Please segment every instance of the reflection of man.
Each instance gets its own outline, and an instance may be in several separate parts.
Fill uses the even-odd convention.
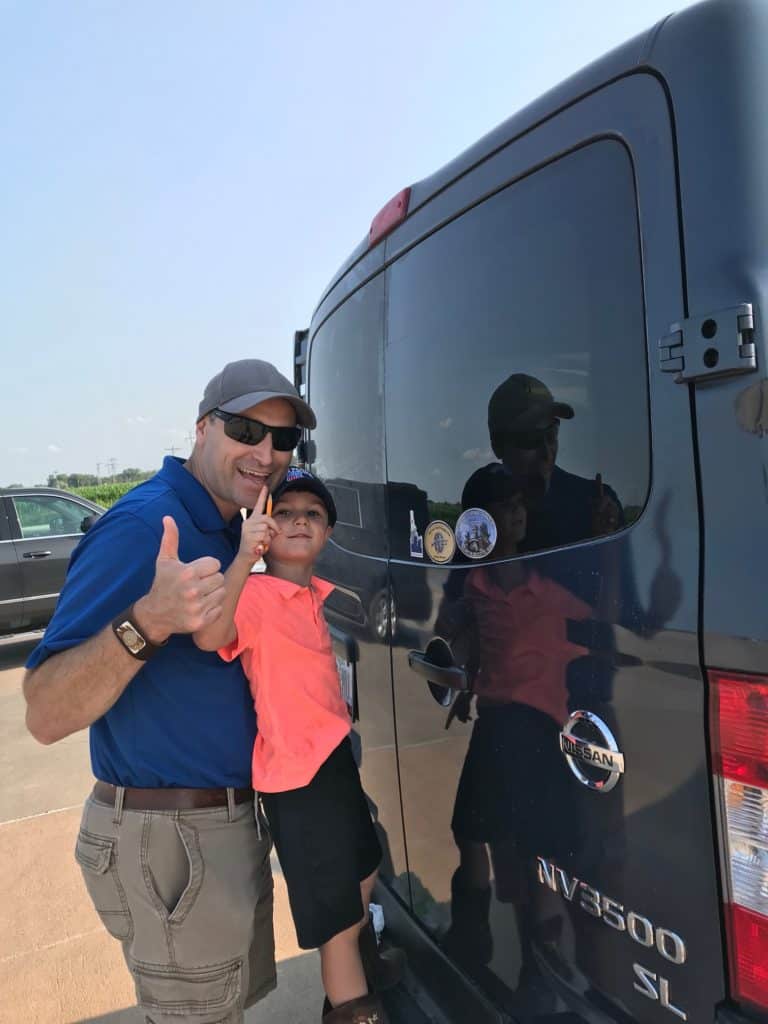
[[[545,483],[545,493],[538,504],[522,551],[532,551],[555,547],[614,532],[624,525],[623,511],[615,493],[603,484],[599,474],[592,480],[568,472],[556,465],[560,421],[573,419],[574,411],[570,405],[556,400],[546,385],[535,377],[519,373],[512,375],[496,388],[488,405],[488,427],[493,451],[512,472],[538,477]]]

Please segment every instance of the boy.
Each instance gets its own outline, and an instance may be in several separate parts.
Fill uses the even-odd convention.
[[[332,496],[320,480],[305,471],[292,467],[272,497],[273,509],[269,516],[268,491],[263,488],[252,515],[243,525],[239,552],[224,577],[225,596],[220,617],[193,635],[203,650],[217,650],[226,661],[240,656],[250,683],[259,724],[252,760],[253,786],[261,797],[284,874],[300,947],[320,949],[322,979],[327,996],[323,1009],[323,1024],[383,1024],[386,1019],[377,991],[396,983],[402,970],[402,952],[393,950],[380,957],[367,908],[382,856],[348,740],[351,726],[348,709],[342,698],[336,665],[321,607],[333,587],[313,574],[314,563],[336,524],[336,511]],[[251,568],[263,554],[268,567],[265,575],[251,575]]]

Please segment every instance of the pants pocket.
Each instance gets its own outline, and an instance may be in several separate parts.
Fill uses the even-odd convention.
[[[145,822],[142,839],[141,864],[143,875],[151,900],[161,918],[172,924],[181,924],[194,905],[201,890],[205,872],[197,828],[183,822],[154,821],[148,817]],[[155,846],[155,837],[160,845]]]
[[[117,873],[117,859],[114,838],[96,836],[81,828],[76,842],[75,857],[81,869],[86,887],[95,908],[108,932],[114,937],[122,941],[130,940],[133,933],[133,924],[125,893]]]
[[[225,1024],[242,1020],[242,1012],[239,1007],[242,988],[242,961],[237,959],[220,964],[197,968],[158,965],[132,960],[130,966],[135,981],[140,1008],[149,1012],[149,1020],[158,1014],[163,1021],[181,1016],[198,1024]]]

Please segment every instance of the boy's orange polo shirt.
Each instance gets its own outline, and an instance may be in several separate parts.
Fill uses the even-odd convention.
[[[339,677],[322,606],[334,586],[314,576],[307,588],[267,575],[252,575],[245,584],[235,614],[236,640],[218,652],[224,660],[230,661],[239,656],[251,687],[258,723],[252,762],[253,787],[260,792],[280,792],[306,786],[325,760],[350,731],[351,725],[348,709],[341,695]]]
[[[480,701],[526,704],[543,712],[561,726],[568,718],[567,665],[576,658],[589,652],[567,638],[567,620],[579,621],[592,617],[592,608],[556,582],[531,571],[526,582],[506,591],[495,583],[486,566],[469,571],[464,594],[475,610],[481,653],[481,666],[476,681],[476,692]]]

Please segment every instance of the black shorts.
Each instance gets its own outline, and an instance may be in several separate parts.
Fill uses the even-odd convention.
[[[555,721],[539,710],[524,704],[511,703],[503,706],[479,706],[459,782],[451,824],[455,839],[491,844],[514,839],[524,854],[557,857],[564,861],[571,854],[578,831],[578,784],[573,778],[559,749],[559,728]]]
[[[339,933],[354,925],[364,917],[359,884],[378,868],[382,855],[348,736],[329,756],[307,786],[285,792],[260,794],[285,880],[299,946],[305,949],[317,948]]]

